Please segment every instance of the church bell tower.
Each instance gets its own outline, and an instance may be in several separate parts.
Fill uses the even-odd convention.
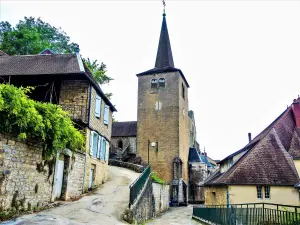
[[[184,75],[180,69],[175,68],[173,58],[166,19],[166,15],[164,12],[162,23],[160,36],[155,64],[154,68],[138,74],[137,73],[138,81],[137,144],[137,155],[141,157],[143,162],[151,165],[151,170],[157,172],[160,177],[170,184],[175,184],[178,180],[182,180],[187,184],[188,174],[189,131],[188,116],[188,91],[189,85]]]

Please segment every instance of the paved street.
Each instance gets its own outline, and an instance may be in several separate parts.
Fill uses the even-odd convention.
[[[110,176],[107,182],[90,196],[86,196],[77,201],[65,204],[59,207],[43,211],[39,213],[27,215],[18,218],[17,220],[4,223],[4,224],[15,225],[31,225],[35,224],[52,225],[62,225],[93,224],[113,225],[124,224],[121,220],[122,213],[123,213],[128,205],[129,199],[129,190],[128,186],[137,178],[139,174],[129,170],[117,167],[110,166],[109,168]]]
[[[95,224],[112,225],[127,224],[122,219],[122,214],[128,205],[129,199],[129,190],[128,186],[137,178],[139,174],[127,169],[111,166],[109,167],[110,173],[110,177],[107,182],[90,196],[86,196],[75,202],[65,203],[61,206],[33,214],[23,216],[13,221],[2,223],[6,225],[32,225],[36,224],[47,225],[68,225]],[[191,220],[192,212],[192,206],[186,207],[170,208],[170,210],[159,217],[148,222],[149,225],[161,225],[159,224],[174,225],[180,224],[189,225],[199,225],[199,223]]]
[[[191,219],[192,215],[192,205],[187,206],[189,207],[181,207],[171,208],[165,213],[159,217],[156,218],[151,221],[148,222],[147,225],[180,225],[178,224],[185,225],[197,225],[201,224]]]

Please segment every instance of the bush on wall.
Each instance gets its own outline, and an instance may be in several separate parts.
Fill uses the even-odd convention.
[[[84,147],[84,137],[82,133],[75,128],[73,123],[69,116],[69,114],[63,110],[59,105],[48,103],[43,103],[35,101],[29,98],[27,94],[34,88],[30,87],[23,88],[23,87],[18,88],[12,85],[4,84],[0,84],[0,132],[9,135],[17,135],[20,140],[36,139],[42,141],[44,145],[44,154],[45,158],[48,158],[55,154],[56,150],[68,148],[72,150],[82,150]]]

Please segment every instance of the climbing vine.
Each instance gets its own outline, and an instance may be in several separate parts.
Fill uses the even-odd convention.
[[[72,150],[83,149],[84,145],[84,137],[82,133],[75,128],[73,123],[69,116],[69,114],[63,110],[60,106],[48,103],[43,103],[35,101],[29,98],[28,95],[33,89],[32,87],[23,88],[23,87],[18,88],[12,85],[4,84],[0,84],[0,132],[2,133],[11,135],[16,134],[20,140],[38,139],[44,143],[44,157],[48,158],[55,154],[56,150],[68,148]]]

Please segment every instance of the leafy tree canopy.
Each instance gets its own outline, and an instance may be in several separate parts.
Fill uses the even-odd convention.
[[[0,49],[10,55],[18,55],[37,54],[42,51],[48,48],[52,50],[57,53],[70,53],[79,52],[79,45],[76,43],[70,42],[70,38],[61,28],[57,28],[43,21],[39,18],[35,19],[34,17],[24,17],[24,20],[20,20],[16,26],[14,27],[7,21],[0,22]],[[100,64],[95,60],[93,61],[88,58],[83,60],[88,68],[89,68],[95,79],[99,84],[105,84],[109,83],[113,79],[106,74],[106,66],[103,62]]]
[[[4,84],[0,84],[0,132],[9,135],[17,134],[19,139],[23,140],[32,139],[38,140],[44,142],[44,157],[46,158],[55,155],[57,149],[60,150],[67,148],[73,150],[77,149],[82,151],[84,148],[84,137],[82,133],[76,129],[67,112],[63,111],[60,106],[48,103],[37,102],[29,98],[27,94],[30,93],[33,88],[29,87],[25,88],[18,88],[12,85]]]
[[[6,21],[0,23],[0,48],[4,51],[10,55],[18,55],[37,54],[43,50],[47,48],[53,50],[57,53],[64,53],[79,52],[79,45],[75,43],[70,43],[70,38],[61,28],[57,28],[50,25],[50,24],[43,21],[40,18],[36,19],[32,17],[25,17],[24,20],[20,20],[18,24],[13,28],[10,23]]]

